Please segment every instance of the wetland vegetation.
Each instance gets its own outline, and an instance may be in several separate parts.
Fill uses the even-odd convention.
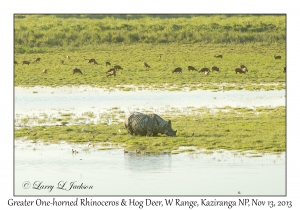
[[[248,108],[233,108],[229,107],[219,108],[213,111],[204,107],[196,109],[191,108],[191,114],[174,114],[174,112],[169,112],[161,116],[165,119],[171,119],[173,129],[178,130],[176,137],[170,137],[163,135],[155,137],[130,136],[124,128],[122,120],[125,113],[119,110],[120,118],[113,118],[113,123],[108,125],[106,121],[95,124],[90,123],[78,125],[73,124],[58,126],[45,126],[42,121],[38,126],[23,127],[15,130],[15,138],[20,138],[24,137],[29,140],[40,140],[52,142],[65,141],[72,143],[90,143],[91,145],[99,143],[109,143],[120,146],[132,151],[138,150],[144,153],[157,153],[166,152],[175,153],[181,146],[188,146],[197,148],[237,150],[255,150],[261,152],[282,152],[286,150],[285,137],[286,133],[285,129],[286,111],[285,107],[267,108],[258,108],[254,109]],[[71,114],[62,114],[63,117],[55,120],[61,121],[68,120]],[[30,119],[28,119],[23,121],[28,123]]]
[[[14,66],[15,86],[58,86],[87,85],[99,87],[120,87],[124,90],[130,90],[126,85],[132,85],[157,89],[179,90],[183,88],[196,89],[218,89],[223,86],[229,90],[236,89],[260,90],[285,89],[286,76],[282,69],[286,66],[285,15],[204,15],[180,16],[176,17],[146,15],[136,16],[132,15],[124,16],[93,16],[84,15],[80,16],[46,15],[15,15],[15,50],[14,59],[19,63]],[[188,71],[188,66],[193,66],[198,70],[205,67],[210,68],[214,66],[220,67],[221,73],[213,72],[207,76],[196,71]],[[116,77],[107,77],[105,72],[112,67],[106,66],[106,62],[122,66],[123,70],[118,71]],[[249,69],[246,74],[235,74],[234,69],[243,64]],[[177,66],[183,69],[182,74],[171,73]],[[83,74],[71,74],[75,67],[79,68]],[[98,64],[88,63],[85,59],[96,59]],[[23,60],[30,61],[29,65],[20,64]],[[144,68],[143,62],[149,64],[151,68]],[[280,55],[281,59],[274,60],[274,55]],[[33,62],[37,58],[41,58],[40,62]],[[220,53],[224,58],[216,58]],[[47,73],[42,73],[43,69],[47,69]]]
[[[14,85],[23,87],[42,86],[74,86],[85,85],[104,88],[116,88],[129,92],[132,87],[171,90],[180,90],[187,88],[192,91],[198,89],[209,90],[270,90],[286,88],[286,74],[282,72],[286,64],[286,15],[280,15],[87,15],[34,15],[16,14],[14,20],[14,61]],[[165,113],[162,117],[172,120],[173,128],[178,130],[178,136],[174,138],[164,136],[154,137],[131,137],[125,130],[122,122],[118,121],[110,125],[104,123],[77,125],[72,123],[72,113],[64,113],[55,120],[45,114],[45,118],[38,120],[38,125],[14,129],[15,138],[23,138],[55,142],[63,140],[70,142],[85,143],[107,142],[121,146],[129,150],[158,153],[166,151],[175,153],[182,146],[193,146],[197,148],[239,150],[255,150],[263,152],[285,152],[285,128],[286,124],[285,107],[251,109],[225,107],[213,113],[207,109],[196,110],[193,114],[175,115]],[[188,70],[188,66],[194,66],[197,70],[216,66],[220,68],[220,73],[211,71],[209,75]],[[105,72],[111,68],[105,62],[121,66],[124,70],[118,70],[116,76],[107,77]],[[247,74],[236,74],[233,70],[243,64],[248,68]],[[46,121],[51,122],[59,121],[61,126],[43,125]],[[92,118],[98,113],[88,112],[83,118]],[[182,67],[182,73],[171,73],[176,67]],[[72,74],[74,68],[80,69],[82,74]],[[31,119],[23,117],[22,123],[26,125]],[[98,64],[86,62],[93,57]],[[22,65],[22,61],[30,61],[29,65]],[[144,68],[143,62],[149,64],[150,68]],[[282,59],[275,59],[273,55],[280,55]],[[222,59],[215,56],[222,55]],[[36,63],[37,58],[42,58]]]

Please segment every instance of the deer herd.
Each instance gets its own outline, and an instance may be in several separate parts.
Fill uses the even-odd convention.
[[[211,71],[209,68],[205,67],[198,70],[193,66],[188,66],[187,69],[189,71],[196,71],[199,73],[204,73],[207,77],[211,72],[215,71],[219,73],[221,72],[219,67],[215,66],[211,67]],[[119,65],[115,65],[115,66],[111,68],[107,71],[105,73],[107,77],[112,76],[116,76],[116,72],[119,70],[123,70],[123,68]],[[242,74],[246,74],[247,71],[248,73],[248,68],[244,65],[243,64],[239,67],[234,69],[234,71],[237,75],[237,73]],[[98,65],[98,63],[95,58],[88,59],[84,57],[84,61],[86,59],[88,64],[94,64]],[[170,72],[174,73],[182,73],[182,68],[180,67],[176,67],[175,69]],[[77,73],[82,74],[82,71],[76,67],[72,70],[73,74]],[[143,67],[147,69],[151,68],[150,65],[145,62],[142,62]],[[38,63],[41,61],[41,57],[37,57],[33,62]],[[26,64],[28,65],[32,62],[28,61],[24,60],[25,61],[21,61],[22,65]],[[281,55],[275,55],[273,56],[275,60],[281,59]],[[214,55],[215,58],[219,58],[223,59],[223,55]],[[110,62],[106,61],[104,66],[111,66]],[[42,73],[47,74],[48,70],[43,68]],[[66,56],[67,60],[71,60],[71,56]],[[282,72],[286,73],[286,67],[284,67]],[[162,54],[158,55],[159,60],[161,60]],[[60,60],[60,63],[63,64],[65,63],[64,60]],[[16,61],[14,61],[14,64],[16,65],[19,63]]]

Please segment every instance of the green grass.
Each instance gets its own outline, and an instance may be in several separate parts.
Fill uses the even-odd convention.
[[[285,89],[286,85],[286,78],[282,70],[285,65],[285,44],[266,45],[262,44],[191,44],[162,44],[158,45],[150,44],[140,44],[126,45],[116,44],[110,45],[108,44],[98,45],[97,50],[90,50],[64,51],[60,49],[53,51],[53,49],[46,53],[21,54],[15,53],[15,58],[19,63],[23,60],[33,61],[37,57],[41,57],[40,63],[32,63],[28,66],[19,64],[15,66],[14,70],[15,80],[15,86],[37,86],[37,85],[54,87],[61,86],[85,85],[108,88],[117,88],[126,91],[130,91],[134,88],[125,85],[134,85],[138,87],[143,87],[156,89],[179,90],[183,88],[198,89],[205,89],[219,90],[223,86],[225,90],[238,90],[242,89],[255,90],[266,89],[264,90]],[[198,69],[205,67],[210,68],[215,65],[221,69],[221,73],[213,72],[207,76],[203,74],[195,72],[189,72],[186,67],[191,65]],[[118,71],[116,77],[106,77],[105,73],[110,67],[105,66],[105,61],[109,61],[114,65],[121,65],[125,70]],[[242,64],[246,65],[249,71],[247,74],[235,74],[234,69]],[[89,64],[82,57],[90,58],[94,58],[98,61],[99,65]],[[175,67],[181,67],[183,70],[182,74],[170,73]],[[72,70],[76,67],[82,70],[83,75],[77,74],[72,75]],[[146,70],[142,65],[143,61],[147,62],[152,67]],[[275,60],[273,57],[274,53],[282,56],[282,60]],[[214,54],[223,54],[223,59],[215,58]],[[42,73],[42,69],[48,69],[48,74]],[[161,60],[156,56],[161,53],[163,55]],[[71,60],[65,59],[66,55],[71,56]],[[60,62],[62,59],[66,61],[63,66]],[[108,46],[110,50],[105,50]]]
[[[138,150],[144,152],[160,153],[166,151],[178,153],[178,148],[182,146],[193,146],[197,148],[203,148],[211,150],[215,149],[238,150],[242,151],[253,150],[260,152],[281,152],[286,151],[286,107],[249,109],[250,108],[236,108],[227,107],[220,108],[213,112],[208,109],[204,108],[195,109],[192,115],[183,115],[185,114],[174,115],[175,111],[161,116],[165,119],[171,119],[172,123],[173,129],[177,130],[177,137],[170,137],[163,135],[156,137],[152,137],[130,136],[124,128],[123,123],[119,123],[108,126],[102,123],[93,125],[79,125],[55,126],[35,126],[28,128],[15,129],[15,139],[25,137],[29,140],[39,140],[55,142],[60,141],[65,141],[75,143],[81,143],[88,142],[92,143],[105,142],[109,142],[122,145],[129,150]],[[182,151],[192,151],[190,148]],[[82,128],[85,128],[86,132],[82,132]]]
[[[65,49],[75,48],[84,46],[89,47],[105,43],[119,43],[123,44],[146,43],[154,43],[158,44],[173,43],[210,43],[214,44],[223,43],[248,43],[261,42],[268,43],[285,43],[286,35],[286,15],[249,15],[245,14],[227,15],[120,15],[61,15],[63,14],[49,15],[38,14],[36,15],[24,15],[16,14],[14,20],[14,33],[15,49],[18,53],[31,52],[35,51],[41,53],[45,47],[62,47]]]
[[[285,89],[286,76],[282,71],[286,63],[286,15],[249,15],[245,14],[237,15],[143,15],[92,15],[86,14],[80,15],[72,14],[64,15],[60,14],[50,15],[32,15],[16,14],[14,20],[14,58],[19,64],[15,66],[14,72],[15,78],[15,86],[34,86],[38,85],[54,87],[58,86],[87,85],[108,88],[120,87],[123,91],[130,91],[134,88],[125,85],[135,85],[139,89],[145,88],[164,89],[175,91],[184,88],[208,90],[209,89],[218,91],[222,86],[227,90],[238,90],[243,89],[254,90],[267,89],[265,90]],[[186,70],[189,65],[199,68],[217,66],[222,70],[220,74],[215,72],[207,76]],[[110,61],[114,65],[121,65],[125,70],[117,72],[117,77],[106,77],[105,73],[110,67],[105,66],[105,61]],[[249,72],[244,75],[235,74],[233,70],[242,64],[247,65]],[[84,57],[97,59],[99,65],[88,64]],[[183,74],[172,74],[171,71],[178,66],[183,69]],[[76,67],[82,70],[83,75],[72,75],[72,70]],[[141,62],[146,62],[152,67],[148,70],[144,69]],[[30,65],[19,65],[24,60],[32,61]],[[274,60],[273,55],[282,55],[282,60]],[[42,58],[40,63],[32,63],[38,57]],[[214,58],[218,54],[223,54],[223,59]],[[47,75],[42,73],[42,69],[48,69]],[[162,54],[162,60],[158,59],[158,54]],[[66,55],[71,56],[71,60],[66,59]],[[60,64],[62,60],[66,61],[64,65]]]

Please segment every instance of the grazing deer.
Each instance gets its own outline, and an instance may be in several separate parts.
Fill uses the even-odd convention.
[[[71,60],[70,56],[66,56],[67,59]]]
[[[41,72],[44,73],[46,74],[47,73],[47,69],[45,69]]]
[[[223,58],[223,56],[221,55],[216,55],[213,57],[218,58]]]
[[[81,70],[77,68],[74,68],[73,70],[73,74],[78,73],[82,74]]]
[[[197,72],[200,73],[205,73],[207,75],[209,74],[210,70],[207,68],[203,68]]]
[[[214,66],[211,68],[213,73],[213,71],[216,71],[220,73],[220,69],[218,67]]]
[[[22,61],[22,65],[25,64],[29,65],[31,63],[28,61]]]
[[[98,64],[96,60],[94,58],[90,59],[83,58],[86,60],[88,60],[88,63],[91,63]]]
[[[106,62],[106,66],[111,66],[111,63],[110,62]]]
[[[114,68],[116,70],[123,70],[123,68],[121,66],[117,65],[115,65]]]
[[[112,75],[116,76],[116,70],[113,68],[109,70],[106,72],[107,77],[112,76]]]
[[[275,60],[280,59],[281,59],[281,56],[277,55],[279,56],[274,55]]]
[[[41,58],[37,57],[39,58],[36,58],[34,62],[40,62]]]
[[[176,68],[171,72],[174,73],[182,73],[182,68],[178,67]]]
[[[192,70],[193,71],[197,71],[195,67],[191,66],[188,66],[188,70],[191,71]]]
[[[235,74],[240,73],[246,74],[244,73],[248,72],[247,68],[237,68],[233,70],[237,73]]]
[[[150,68],[150,67],[147,63],[143,62],[143,66],[146,68]]]

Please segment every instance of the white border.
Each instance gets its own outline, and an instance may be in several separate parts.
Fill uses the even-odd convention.
[[[296,9],[298,5],[292,1],[264,0],[240,1],[242,0],[228,1],[217,0],[185,1],[165,1],[161,0],[143,1],[135,1],[131,0],[117,1],[113,0],[105,1],[83,1],[79,2],[71,1],[59,1],[55,0],[49,1],[18,0],[16,1],[7,1],[1,4],[1,16],[0,21],[1,31],[0,35],[1,57],[1,80],[0,84],[1,98],[1,115],[0,126],[2,134],[0,140],[1,144],[0,149],[1,172],[0,197],[0,207],[7,207],[7,201],[10,197],[16,200],[22,200],[26,198],[13,197],[13,109],[13,14],[18,13],[76,13],[80,14],[85,13],[149,13],[211,13],[215,14],[222,13],[255,13],[259,14],[276,13],[287,14],[287,66],[288,70],[287,77],[287,158],[288,162],[287,167],[287,197],[257,197],[261,200],[291,200],[293,203],[293,210],[299,207],[298,191],[299,159],[299,141],[297,133],[299,126],[297,119],[299,115],[299,93],[298,95],[299,73],[300,69],[296,63],[299,58],[299,13]],[[39,207],[32,207],[29,209],[36,209]],[[217,209],[215,206],[208,209]],[[30,200],[35,200],[31,196]],[[66,209],[73,207],[63,207]],[[107,196],[105,199],[110,200]]]

